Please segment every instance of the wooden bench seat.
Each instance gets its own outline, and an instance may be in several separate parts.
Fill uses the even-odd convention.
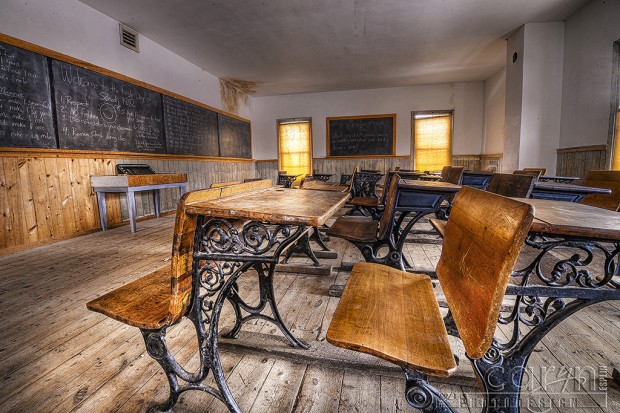
[[[334,345],[370,354],[420,372],[437,376],[448,376],[454,373],[457,368],[430,278],[426,275],[412,274],[381,265],[368,263],[359,263],[354,266],[328,332],[327,340]],[[360,313],[365,316],[352,318],[347,315]]]
[[[445,230],[447,223],[447,221],[434,218],[430,218],[432,219],[429,219],[429,222],[434,229],[440,236],[442,239],[445,235]]]
[[[357,206],[365,208],[377,208],[379,204],[379,198],[356,197],[355,197],[349,201],[349,205]]]
[[[326,335],[327,341],[338,346],[367,353],[392,362],[404,369],[406,380],[405,398],[410,405],[426,412],[452,412],[449,400],[428,383],[427,375],[447,376],[455,372],[456,366],[448,340],[448,334],[437,303],[430,278],[422,274],[412,274],[375,263],[357,263],[353,269]],[[464,186],[456,198],[446,225],[442,225],[444,236],[443,248],[437,267],[437,275],[466,353],[476,368],[476,362],[483,358],[492,345],[503,299],[517,258],[533,219],[533,206],[491,193]],[[507,383],[495,382],[501,378],[478,376],[489,400],[491,391],[500,401],[511,400],[513,396]],[[507,394],[502,394],[497,385],[505,386]],[[507,374],[500,379],[510,380],[511,376]],[[504,410],[492,409],[483,411],[499,412]],[[519,410],[506,409],[506,413]]]
[[[340,219],[336,220],[328,230],[328,235],[332,236],[341,237],[351,242],[360,242],[365,243],[377,241],[377,228],[378,222],[370,217],[364,216],[347,216]]]
[[[160,328],[170,324],[169,311],[171,290],[170,275],[170,267],[166,266],[89,302],[87,306],[89,310],[96,311],[116,320],[138,328],[151,330]]]
[[[394,214],[397,190],[400,179],[399,175],[394,175],[391,179],[383,213],[378,221],[368,216],[357,216],[347,215],[339,217],[331,226],[327,232],[327,236],[333,236],[344,239],[350,242],[358,248],[367,262],[384,263],[393,267],[404,269],[404,264],[400,253],[394,244],[391,233],[394,226]],[[379,257],[379,249],[386,246],[390,249],[390,253],[383,257]]]
[[[167,347],[165,338],[167,328],[173,325],[188,313],[192,297],[192,274],[194,243],[194,238],[197,222],[197,216],[187,212],[187,207],[193,203],[206,201],[230,195],[272,186],[270,179],[189,192],[183,195],[177,207],[172,247],[171,265],[156,270],[123,286],[115,289],[87,303],[87,308],[129,325],[139,328],[143,336],[148,354],[160,363],[168,379],[170,394],[168,400],[162,405],[154,406],[154,410],[167,411],[175,404],[179,394],[193,386],[179,387],[178,376],[189,380],[191,376],[180,367]],[[243,220],[233,223],[239,227],[243,225]],[[202,388],[200,384],[193,383],[198,388]]]

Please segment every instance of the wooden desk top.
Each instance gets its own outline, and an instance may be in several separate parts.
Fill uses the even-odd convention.
[[[434,181],[437,181],[441,179],[441,176],[439,175],[425,174],[421,175],[419,177],[420,180]]]
[[[98,176],[91,176],[91,186],[99,188],[112,187],[132,187],[163,184],[178,183],[187,182],[187,174],[145,174],[143,175],[120,175]]]
[[[520,201],[533,205],[535,218],[530,231],[548,234],[564,235],[612,241],[620,241],[620,213],[577,203],[549,200],[516,198]]]
[[[538,179],[539,182],[550,182],[548,181],[557,182],[563,182],[574,181],[580,179],[579,177],[558,176],[548,175],[541,175]]]
[[[273,187],[268,189],[253,191],[209,201],[198,202],[187,206],[187,213],[234,219],[248,219],[274,223],[314,226],[321,226],[345,204],[350,195],[346,193],[342,193],[326,191],[313,191],[285,188]]]
[[[559,192],[569,192],[573,193],[580,194],[584,193],[589,194],[595,193],[600,194],[610,194],[611,190],[604,188],[591,187],[571,184],[566,183],[546,182],[539,182],[541,181],[535,183],[534,188],[536,190],[543,190]]]
[[[404,171],[400,170],[398,171],[389,171],[388,174],[390,176],[394,176],[392,175],[397,174],[403,179],[412,179],[410,178],[416,179],[421,176],[425,175],[425,174],[421,172],[411,171]]]
[[[428,191],[442,192],[453,193],[458,192],[462,186],[446,182],[434,181],[410,180],[404,180],[399,183],[399,189],[419,190]]]

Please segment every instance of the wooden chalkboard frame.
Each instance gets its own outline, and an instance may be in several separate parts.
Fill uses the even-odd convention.
[[[221,110],[184,96],[113,71],[35,44],[11,36],[0,32],[0,42],[17,47],[66,63],[126,82],[167,96],[172,97],[231,118],[239,120],[248,124],[250,128],[250,146],[253,142],[251,132],[252,121],[238,115]],[[99,156],[104,155],[108,158],[124,158],[128,157],[150,159],[162,159],[207,160],[233,162],[253,162],[254,158],[235,158],[216,156],[204,156],[158,153],[113,151],[93,149],[61,149],[57,146],[53,148],[2,147],[0,147],[0,152],[28,153],[33,151],[39,154],[47,153],[90,156],[94,155]],[[58,142],[58,134],[56,130],[56,139]]]
[[[396,113],[392,114],[364,115],[352,116],[330,117],[326,117],[326,146],[327,158],[335,159],[342,158],[378,157],[396,157]],[[392,118],[392,127],[391,134],[392,138],[391,145],[391,153],[382,153],[362,154],[354,153],[350,155],[331,155],[331,149],[330,145],[331,139],[330,122],[333,121],[366,120],[385,119],[383,118]]]

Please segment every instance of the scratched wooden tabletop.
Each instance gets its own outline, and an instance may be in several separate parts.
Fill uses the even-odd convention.
[[[347,193],[324,191],[310,191],[287,188],[273,187],[267,189],[221,198],[216,200],[196,203],[187,207],[188,213],[199,214],[227,218],[239,218],[257,220],[273,223],[284,223],[313,226],[321,226],[341,208],[351,195]]]

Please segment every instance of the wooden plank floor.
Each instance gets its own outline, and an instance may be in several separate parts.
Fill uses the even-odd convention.
[[[166,380],[158,364],[147,355],[139,331],[86,309],[85,302],[155,269],[168,264],[174,216],[140,222],[136,234],[131,234],[127,226],[88,235],[0,257],[0,320],[2,327],[0,338],[0,412],[144,412],[152,403],[166,400],[168,388]],[[276,273],[275,287],[280,309],[293,334],[313,344],[310,351],[290,349],[273,325],[259,321],[245,324],[238,340],[222,340],[222,360],[231,390],[244,412],[413,412],[403,399],[404,381],[399,369],[371,357],[333,347],[324,341],[326,329],[339,299],[328,295],[330,285],[345,283],[349,272],[338,270],[341,261],[356,262],[362,257],[353,246],[341,240],[332,239],[328,245],[339,252],[339,259],[327,261],[335,267],[330,276]],[[548,409],[535,405],[546,373],[553,372],[559,379],[545,389],[552,399],[566,381],[559,378],[580,368],[593,367],[610,377],[612,363],[617,361],[620,348],[620,303],[604,303],[582,311],[563,323],[543,340],[528,365],[536,367],[523,401],[528,405],[521,411],[590,412],[620,412],[620,390],[610,379],[605,401],[583,381],[570,395],[581,407],[556,407]],[[453,380],[434,383],[454,401],[470,400],[471,407],[457,402],[462,412],[479,411],[480,401],[464,362],[462,371]],[[182,363],[191,368],[198,364],[197,348],[190,323],[185,321],[169,330],[168,341]],[[405,255],[416,270],[432,271],[441,251],[440,244],[407,244]],[[225,412],[224,405],[206,394],[192,392],[183,394],[175,412]],[[241,289],[256,291],[252,274],[241,278]],[[232,324],[232,314],[228,308],[222,318],[222,331]],[[291,261],[304,262],[303,257]]]

